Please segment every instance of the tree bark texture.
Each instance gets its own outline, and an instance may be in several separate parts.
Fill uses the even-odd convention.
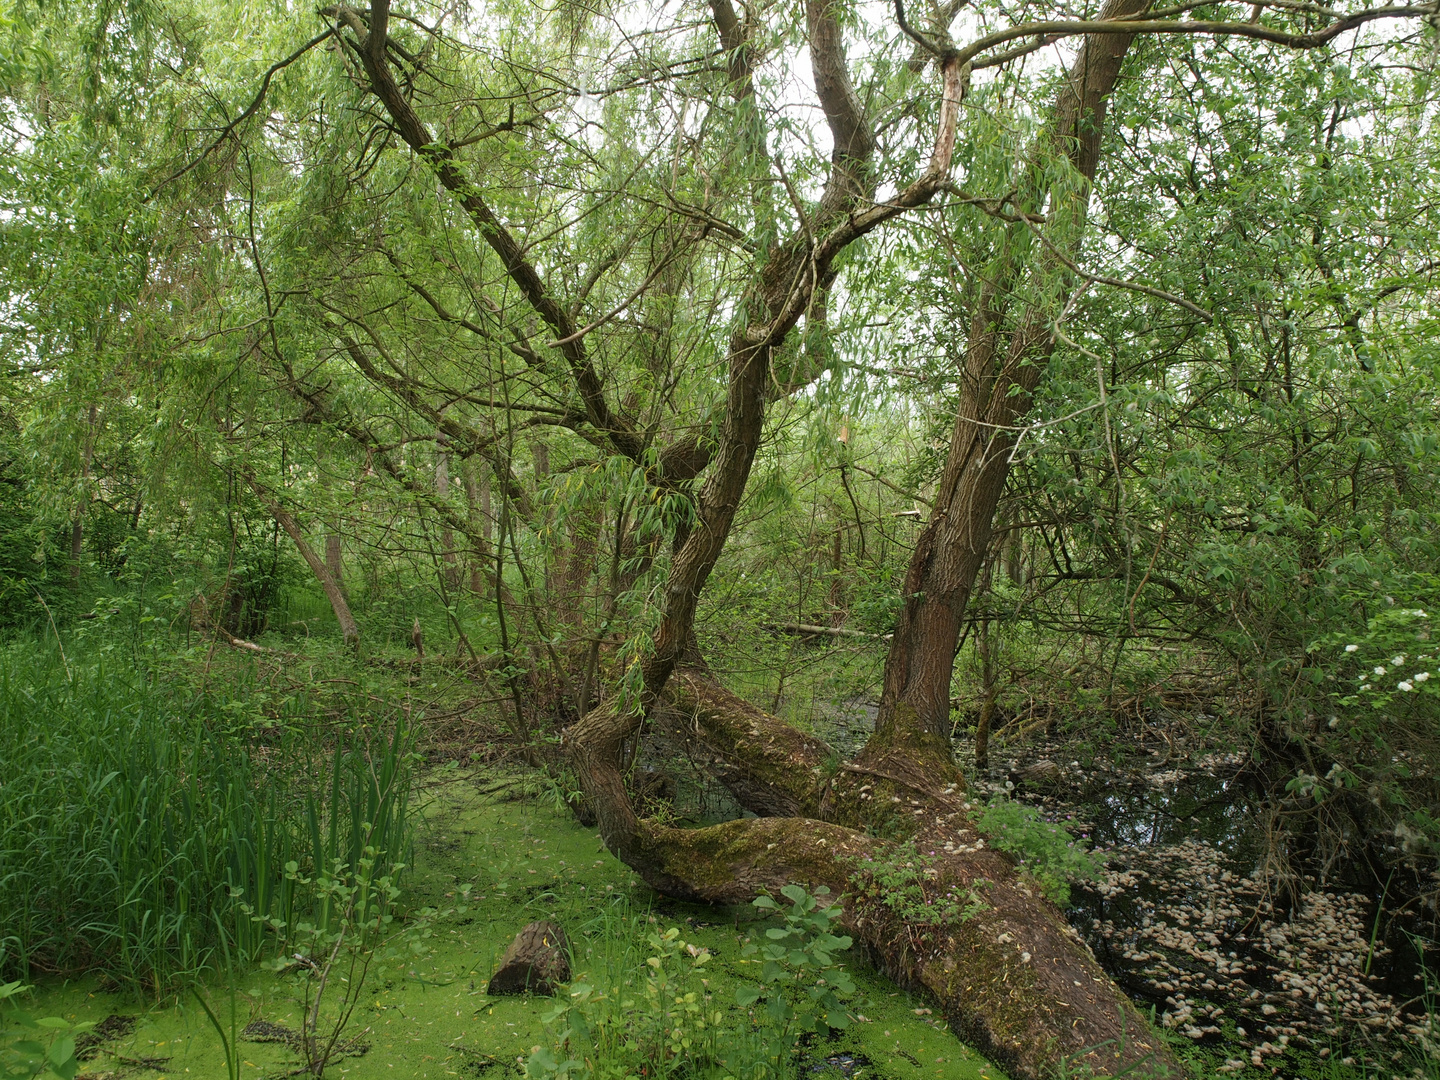
[[[993,522],[1019,436],[1017,421],[1024,416],[1056,342],[1045,312],[1029,307],[1012,311],[1012,288],[1026,273],[1013,259],[1003,260],[983,291],[971,327],[962,372],[961,397],[930,519],[916,544],[903,587],[904,600],[886,666],[878,725],[915,726],[937,740],[948,740],[950,685],[961,626],[977,575],[989,547]],[[1055,102],[1053,122],[1037,150],[1066,156],[1083,182],[1080,193],[1056,194],[1047,212],[1083,219],[1091,181],[1098,163],[1105,111],[1133,37],[1119,34],[1088,36]],[[1147,9],[1149,0],[1109,0],[1099,18],[1108,20],[1133,16]],[[1033,178],[1030,191],[1021,194],[1020,205],[1027,213],[1039,209],[1046,193]],[[1033,277],[1042,278],[1057,270],[1058,259],[1042,256]]]
[[[1069,1055],[1103,1075],[1133,1068],[1131,1076],[1159,1075],[1176,1064],[1123,993],[1113,985],[1060,911],[1005,856],[990,849],[971,821],[962,780],[945,762],[924,759],[925,744],[890,747],[884,757],[894,772],[854,763],[835,764],[831,749],[725,691],[702,672],[680,666],[673,674],[655,711],[657,722],[715,755],[708,765],[745,807],[761,815],[702,829],[675,829],[639,818],[623,795],[623,776],[617,765],[620,744],[634,731],[632,719],[602,704],[569,732],[570,756],[594,808],[605,844],[661,893],[696,901],[737,904],[793,881],[845,896],[845,925],[877,965],[899,984],[932,995],[952,1027],[1019,1078],[1044,1078],[1059,1056]],[[869,866],[908,857],[908,851],[874,833],[908,831],[918,849],[933,854],[934,877],[922,880],[927,897],[974,896],[983,906],[973,917],[932,925],[899,915],[872,897]]]
[[[542,920],[529,923],[518,934],[506,951],[487,988],[487,995],[496,996],[529,992],[553,997],[558,987],[570,980],[569,946],[565,931],[556,923]]]

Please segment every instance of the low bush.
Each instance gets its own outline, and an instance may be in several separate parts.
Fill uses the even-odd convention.
[[[755,982],[739,985],[730,1001],[712,991],[710,974],[711,952],[683,941],[677,928],[645,934],[643,963],[611,965],[576,979],[547,1021],[554,1035],[549,1046],[536,1047],[527,1064],[527,1076],[535,1080],[625,1080],[680,1077],[690,1080],[774,1080],[792,1075],[795,1050],[803,1035],[847,1027],[850,1019],[844,1003],[855,987],[834,956],[850,947],[852,939],[830,933],[841,912],[822,888],[814,896],[798,885],[786,885],[781,894],[791,902],[781,925],[766,929],[764,942],[745,945],[743,963],[760,965]],[[754,904],[762,910],[783,911],[770,897],[759,897]]]
[[[1014,856],[1023,868],[1035,878],[1051,901],[1061,907],[1067,906],[1070,898],[1069,884],[1096,879],[1103,866],[1103,858],[1089,850],[1062,825],[1045,821],[1038,810],[1015,801],[1002,794],[992,799],[979,819],[980,828],[990,837],[993,846]]]

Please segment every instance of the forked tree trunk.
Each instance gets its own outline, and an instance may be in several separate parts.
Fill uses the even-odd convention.
[[[735,904],[794,881],[845,896],[845,925],[875,963],[896,982],[933,996],[951,1027],[1020,1078],[1046,1078],[1063,1055],[1101,1074],[1180,1075],[1168,1052],[1058,911],[1007,858],[989,849],[969,818],[962,779],[947,762],[927,755],[927,745],[895,743],[886,750],[884,771],[853,762],[833,766],[833,750],[722,689],[703,670],[677,667],[651,715],[666,729],[689,739],[692,748],[746,809],[761,815],[703,829],[673,829],[638,817],[624,795],[618,750],[634,729],[633,719],[602,705],[570,730],[571,758],[591,800],[605,844],[661,893],[692,900]],[[866,893],[871,866],[911,855],[875,833],[910,833],[919,850],[932,855],[933,877],[919,879],[928,900],[958,895],[962,907],[978,901],[970,918],[931,923],[901,917]]]
[[[698,594],[724,540],[752,458],[764,393],[743,364],[761,353],[738,336],[732,343],[731,393],[724,431],[700,501],[700,524],[674,559],[656,650],[646,670],[649,712],[702,749],[712,770],[745,807],[762,816],[699,830],[676,830],[639,819],[625,792],[619,763],[640,719],[603,704],[570,730],[570,754],[608,847],[663,893],[700,900],[735,902],[793,880],[847,894],[846,921],[851,931],[898,982],[930,991],[952,1025],[1019,1077],[1041,1077],[1064,1055],[1101,1073],[1159,1074],[1178,1070],[1172,1057],[1058,912],[1010,861],[987,848],[968,814],[963,781],[949,760],[949,690],[961,622],[985,554],[1015,440],[1014,421],[1024,414],[1054,342],[1043,311],[1008,311],[1009,289],[1024,280],[1024,266],[1011,265],[983,300],[970,338],[962,397],[931,520],[917,545],[904,588],[906,600],[888,659],[877,729],[857,761],[834,766],[829,749],[726,693],[701,670],[682,667]],[[1058,148],[1086,181],[1094,173],[1105,106],[1131,39],[1116,35],[1087,38],[1061,95],[1045,151]],[[928,926],[865,899],[866,860],[890,858],[895,844],[875,837],[899,833],[934,853],[936,878],[924,887],[978,901],[971,917]],[[822,4],[809,6],[817,86],[844,70],[818,55],[839,51]],[[1084,216],[1084,197],[1062,202],[1035,182],[1031,201],[1053,197],[1048,213]],[[1144,0],[1110,0],[1102,19],[1143,11]]]
[[[815,87],[833,142],[831,172],[805,228],[769,250],[734,309],[742,314],[728,344],[724,413],[696,503],[695,521],[675,552],[660,601],[661,619],[643,674],[641,710],[608,702],[588,712],[567,734],[568,753],[607,846],[657,889],[678,897],[734,903],[794,881],[852,893],[867,856],[885,858],[894,848],[874,833],[909,834],[935,854],[938,886],[977,890],[985,908],[972,918],[931,926],[904,921],[881,905],[850,899],[845,916],[855,935],[900,982],[930,990],[953,1025],[1022,1077],[1038,1077],[1067,1051],[1103,1073],[1140,1061],[1173,1064],[1062,917],[1005,859],[986,849],[969,820],[943,726],[958,629],[1005,477],[1009,445],[990,436],[1025,410],[1050,346],[1046,317],[1030,310],[1004,321],[1007,287],[1021,279],[1023,267],[1002,267],[1000,283],[983,304],[967,364],[966,410],[957,419],[937,509],[948,520],[931,520],[909,574],[925,595],[907,605],[888,665],[884,714],[861,759],[832,769],[829,749],[727,694],[696,667],[694,618],[698,598],[727,540],[758,449],[772,389],[804,380],[776,356],[799,321],[822,315],[841,251],[891,217],[929,202],[948,182],[965,76],[956,55],[942,58],[943,91],[935,144],[925,173],[882,203],[874,203],[873,133],[849,78],[835,0],[806,0],[805,15]],[[345,39],[398,133],[458,201],[538,316],[553,329],[590,423],[620,452],[640,462],[639,433],[608,407],[600,378],[570,317],[444,141],[435,139],[394,77],[387,51],[388,0],[374,0],[367,18],[344,4],[331,9],[354,37]],[[771,815],[696,830],[673,829],[639,819],[626,791],[621,762],[646,713],[665,714],[716,753],[716,769],[744,801]],[[1050,135],[1085,177],[1093,174],[1104,107],[1131,39],[1125,34],[1087,37],[1060,97]],[[752,97],[749,42],[729,0],[710,0],[737,102]],[[1144,0],[1109,0],[1100,18],[1113,19],[1143,10]],[[1047,207],[1048,214],[1084,213],[1080,205]]]

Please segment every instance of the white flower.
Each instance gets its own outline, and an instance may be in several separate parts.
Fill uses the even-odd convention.
[[[1345,647],[1345,653],[1353,653],[1359,651],[1359,646],[1355,644],[1350,644]]]
[[[1387,669],[1383,666],[1377,666],[1373,669],[1374,675],[1382,675],[1386,674]]]
[[[1423,671],[1413,675],[1413,681],[1417,683],[1425,682],[1431,677],[1429,671]]]
[[[1397,684],[1397,689],[1403,692],[1409,692],[1413,691],[1414,687],[1412,683],[1408,681],[1402,681]]]
[[[1390,663],[1397,666],[1403,664],[1407,658],[1403,653],[1394,657],[1392,657]]]
[[[1331,729],[1336,729],[1339,725],[1339,719],[1337,716],[1333,716],[1329,719],[1328,726]]]

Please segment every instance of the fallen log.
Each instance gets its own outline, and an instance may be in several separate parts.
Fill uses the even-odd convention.
[[[542,920],[528,923],[518,934],[506,951],[487,988],[487,993],[492,996],[531,993],[553,996],[558,986],[569,981],[570,973],[568,940],[563,929],[554,922]]]
[[[829,627],[813,624],[779,622],[761,624],[762,628],[774,631],[804,635],[816,635],[853,638],[867,640],[887,640],[894,635],[883,635],[837,627]]]
[[[620,770],[620,749],[639,727],[640,717],[607,703],[588,714],[567,732],[568,757],[594,811],[606,846],[659,892],[689,901],[735,904],[795,882],[843,897],[845,931],[897,984],[928,994],[951,1027],[1019,1080],[1045,1080],[1062,1060],[1093,1075],[1157,1078],[1183,1075],[1177,1060],[1037,885],[978,831],[962,778],[943,747],[900,717],[878,729],[855,762],[825,761],[829,748],[740,699],[697,669],[677,669],[653,713],[695,745],[712,748],[711,771],[761,815],[691,830],[637,818]],[[926,902],[911,909],[878,901],[871,881],[875,868],[893,876],[909,867],[917,887],[949,913],[937,919]]]

